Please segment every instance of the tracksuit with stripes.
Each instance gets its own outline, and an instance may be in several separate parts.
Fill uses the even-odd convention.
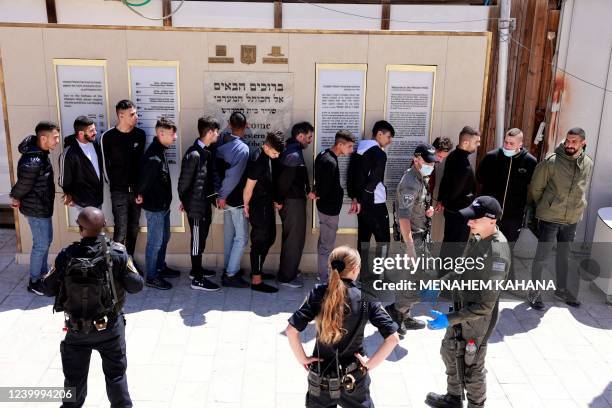
[[[181,202],[187,215],[191,233],[191,254],[192,272],[196,273],[202,270],[202,254],[204,250],[212,218],[211,202],[214,198],[213,174],[212,169],[213,164],[211,152],[198,138],[191,147],[186,151],[181,164],[181,171],[178,183],[178,191]]]

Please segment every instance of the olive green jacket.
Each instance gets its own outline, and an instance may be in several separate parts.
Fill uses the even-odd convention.
[[[588,189],[593,167],[593,160],[583,152],[577,157],[572,157],[567,155],[561,143],[554,152],[536,166],[529,189],[531,198],[536,203],[536,217],[541,220],[561,224],[574,224],[580,221],[587,204],[586,195]]]

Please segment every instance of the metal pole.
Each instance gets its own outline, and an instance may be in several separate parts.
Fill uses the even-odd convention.
[[[510,18],[511,0],[500,0],[500,18],[498,24],[499,33],[498,62],[498,71],[496,97],[496,115],[495,148],[502,146],[505,132],[505,119],[506,97],[508,62],[510,35]]]

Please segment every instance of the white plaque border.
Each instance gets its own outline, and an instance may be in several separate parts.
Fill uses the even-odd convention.
[[[172,61],[164,60],[127,60],[128,86],[128,91],[129,99],[132,100],[131,68],[134,67],[175,67],[177,80],[176,83],[177,112],[177,129],[181,129],[180,122],[181,124],[180,109],[181,105],[180,94],[180,62],[176,60]],[[186,232],[185,223],[185,218],[183,212],[180,213],[181,225],[179,226],[171,226],[169,231],[174,232],[182,233]],[[182,148],[181,137],[177,137],[177,160],[179,160],[179,170],[180,168],[180,161],[182,158]],[[147,232],[147,227],[145,226],[140,228],[140,232]]]
[[[107,60],[103,59],[77,59],[55,58],[53,60],[53,66],[55,86],[57,113],[58,121],[61,125],[62,121],[60,102],[57,66],[80,66],[89,67],[93,66],[98,67],[103,67],[104,77],[104,89],[106,105],[106,129],[109,129],[109,109],[108,86],[107,64]],[[64,216],[65,216],[65,226],[67,231],[72,232],[79,232],[79,228],[70,225],[68,207],[62,203]],[[60,144],[61,154],[63,154],[63,137]],[[105,230],[112,232],[115,228],[111,227],[106,227]],[[65,130],[59,129],[63,132]]]
[[[364,72],[362,85],[363,89],[363,98],[364,98],[362,110],[362,130],[364,134],[358,135],[363,139],[365,133],[366,100],[367,92],[367,77],[368,63],[316,63],[315,88],[315,101],[314,122],[315,133],[313,139],[313,177],[314,175],[314,161],[318,153],[316,148],[318,137],[318,126],[317,122],[319,105],[318,107],[318,94],[319,74],[321,70],[336,70],[340,71],[345,70],[355,71],[358,70]],[[318,232],[319,228],[316,221],[316,203],[312,201],[312,221],[311,234]],[[357,234],[357,228],[347,227],[340,227],[337,231],[338,234]]]

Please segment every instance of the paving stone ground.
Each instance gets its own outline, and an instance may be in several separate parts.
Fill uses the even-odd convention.
[[[303,406],[306,387],[305,371],[293,358],[283,331],[288,317],[300,304],[315,281],[307,278],[304,289],[294,290],[283,288],[275,295],[253,293],[247,289],[227,289],[214,293],[190,290],[186,271],[169,292],[146,288],[139,294],[130,296],[126,302],[129,387],[136,407],[156,408],[160,407],[289,408]],[[488,407],[508,408],[547,407],[612,407],[612,306],[606,305],[602,294],[586,285],[581,288],[583,306],[577,310],[551,300],[543,312],[532,311],[520,299],[507,295],[501,302],[500,320],[491,338],[487,358]],[[14,264],[15,242],[14,230],[0,230],[0,386],[61,386],[63,382],[59,346],[62,337],[62,315],[52,313],[52,299],[35,296],[27,292],[27,266]],[[384,364],[372,372],[372,396],[377,407],[424,407],[423,399],[428,391],[445,392],[444,368],[438,354],[443,331],[422,330],[409,333]],[[90,368],[87,407],[108,407],[100,358],[94,352]],[[369,324],[366,329],[366,349],[371,353],[383,340]],[[314,328],[311,324],[304,334],[307,351],[313,348]],[[1,406],[14,407],[42,407],[59,405],[48,403],[12,404]],[[518,260],[518,274],[526,274],[529,266],[527,260]],[[418,305],[415,315],[426,315],[428,305]]]

